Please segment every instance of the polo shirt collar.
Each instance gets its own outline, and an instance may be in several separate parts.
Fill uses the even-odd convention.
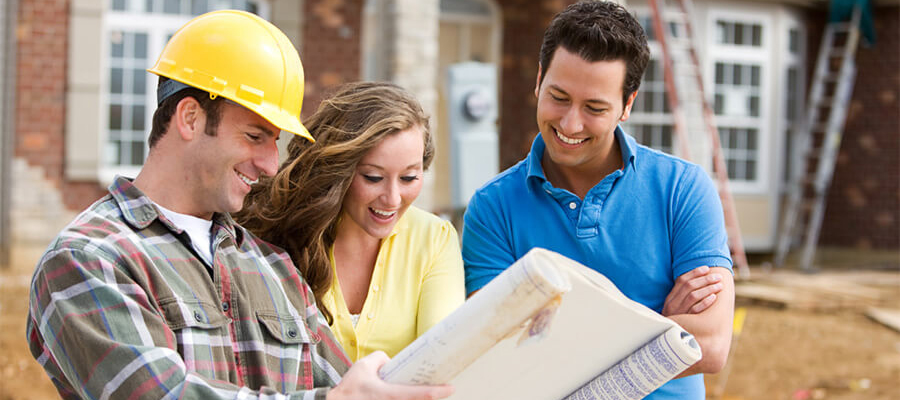
[[[541,162],[546,146],[539,132],[532,143],[531,149],[526,159],[527,171],[527,179],[535,178],[541,181],[546,181],[546,177]],[[637,144],[634,138],[624,132],[621,126],[617,126],[614,132],[616,140],[620,147],[625,166],[635,170]]]

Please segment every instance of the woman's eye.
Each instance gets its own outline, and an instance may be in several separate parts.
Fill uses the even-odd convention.
[[[363,178],[368,181],[374,183],[380,182],[383,178],[384,177],[369,175],[362,174]]]
[[[412,182],[419,179],[420,178],[416,175],[412,175],[414,176],[405,176],[401,177],[401,181],[402,180],[405,182]]]

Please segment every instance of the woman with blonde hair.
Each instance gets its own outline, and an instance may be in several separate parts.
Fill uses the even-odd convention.
[[[288,156],[273,178],[260,181],[246,198],[244,210],[235,218],[246,228],[265,240],[285,249],[312,288],[318,305],[330,323],[335,334],[353,361],[380,349],[393,356],[464,302],[463,270],[457,234],[450,223],[411,205],[421,191],[424,175],[434,156],[434,145],[427,116],[413,96],[399,87],[388,83],[361,82],[344,85],[330,98],[322,101],[316,112],[304,122],[316,143],[293,138],[288,146]]]

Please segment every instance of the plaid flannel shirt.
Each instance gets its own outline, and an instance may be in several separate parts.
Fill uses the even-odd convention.
[[[213,219],[213,266],[206,265],[192,250],[187,233],[172,225],[139,189],[128,180],[119,176],[109,188],[110,193],[81,214],[55,239],[41,259],[32,280],[27,336],[32,354],[44,368],[63,398],[105,399],[158,398],[258,398],[324,399],[327,389],[337,384],[350,363],[315,305],[313,294],[286,254],[235,224],[227,214],[216,214]]]

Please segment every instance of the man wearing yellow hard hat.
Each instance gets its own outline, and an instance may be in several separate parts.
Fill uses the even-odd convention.
[[[277,138],[282,130],[313,140],[299,120],[304,87],[301,60],[291,43],[275,26],[252,14],[236,11],[218,11],[196,17],[174,34],[150,72],[159,75],[158,102],[149,139],[150,153],[137,178],[116,177],[107,195],[82,213],[55,238],[39,262],[32,281],[27,335],[33,356],[41,363],[64,399],[170,398],[427,399],[447,397],[453,390],[448,386],[420,387],[386,384],[376,373],[388,358],[381,352],[351,364],[315,306],[314,296],[286,253],[256,237],[232,221],[229,213],[239,211],[246,195],[259,177],[277,172]]]

